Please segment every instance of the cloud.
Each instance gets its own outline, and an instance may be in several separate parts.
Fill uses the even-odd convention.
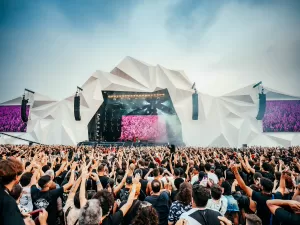
[[[216,95],[228,92],[253,82],[263,80],[266,85],[295,94],[300,94],[298,85],[300,81],[299,74],[300,30],[299,1],[264,0],[265,1],[251,0],[242,1],[236,0],[212,1],[169,0],[165,1],[89,1],[85,4],[80,1],[23,1],[11,0],[1,5],[0,12],[0,103],[21,94],[25,87],[60,100],[73,93],[78,85],[82,85],[95,70],[109,71],[127,55],[134,57],[154,65],[160,64],[171,69],[180,69],[185,71],[192,81],[196,81],[199,91]]]

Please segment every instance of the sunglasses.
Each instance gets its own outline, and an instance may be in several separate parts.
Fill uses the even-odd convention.
[[[141,201],[140,208],[141,209],[152,206],[152,204],[148,202],[144,201],[142,203]]]

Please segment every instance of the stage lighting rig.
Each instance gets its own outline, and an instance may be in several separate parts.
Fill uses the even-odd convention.
[[[191,89],[192,89],[196,92],[194,93],[197,93],[196,84],[195,82],[194,82]]]

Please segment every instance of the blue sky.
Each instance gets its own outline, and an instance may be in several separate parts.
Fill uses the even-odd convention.
[[[278,89],[300,95],[298,86],[300,81],[300,1],[293,0],[145,0],[50,0],[0,0],[0,103],[23,94],[24,87],[57,99],[62,99],[72,94],[78,85],[82,85],[95,70],[109,71],[126,56],[131,56],[154,65],[159,64],[171,69],[183,69],[191,80],[197,82],[198,89],[203,92],[216,95],[224,93],[252,82],[263,80],[268,85]]]

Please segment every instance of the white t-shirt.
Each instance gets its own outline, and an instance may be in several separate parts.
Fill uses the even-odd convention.
[[[68,215],[66,217],[66,221],[68,225],[74,225],[77,220],[78,220],[80,212],[80,209],[77,209],[74,204],[74,198],[70,199],[69,198],[66,202],[65,206],[64,206],[63,210],[66,216],[67,209],[68,210],[71,206],[71,210],[70,208]],[[78,222],[77,224],[79,224]]]
[[[33,211],[33,207],[31,195],[31,187],[27,187],[29,186],[23,188],[19,204],[20,211],[26,213]]]
[[[209,199],[206,207],[207,209],[211,209],[219,212],[224,216],[227,210],[228,201],[227,200],[225,196],[224,198],[223,194],[220,199],[218,201],[211,199]]]
[[[209,172],[207,173],[208,179],[209,179],[213,180],[214,184],[218,184],[219,180],[216,174]]]
[[[192,186],[195,182],[199,181],[199,174],[195,175],[194,175],[191,180],[191,181]]]

